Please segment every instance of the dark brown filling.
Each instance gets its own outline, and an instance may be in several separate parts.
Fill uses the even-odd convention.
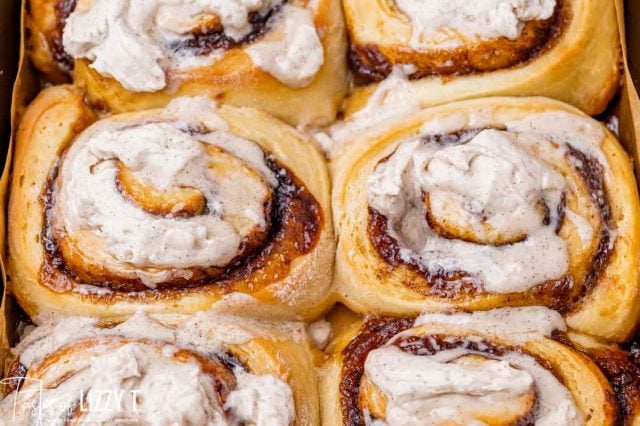
[[[245,36],[238,40],[229,37],[222,28],[209,29],[205,28],[194,31],[178,41],[166,47],[176,52],[188,52],[196,56],[208,54],[215,50],[221,49],[226,50],[253,42],[267,31],[269,23],[281,6],[280,4],[263,15],[257,12],[249,14],[249,22],[252,28]],[[57,24],[54,31],[48,35],[49,44],[54,60],[63,71],[70,72],[73,68],[73,58],[63,49],[62,36],[66,20],[76,7],[77,0],[59,0],[55,7]],[[284,0],[282,4],[288,1]]]
[[[278,185],[274,190],[271,202],[271,216],[268,220],[270,227],[262,244],[247,244],[241,247],[241,253],[228,266],[221,268],[210,267],[181,269],[165,282],[158,284],[157,290],[165,290],[163,295],[167,296],[171,290],[178,290],[186,288],[206,290],[210,285],[231,293],[239,281],[248,282],[251,287],[258,287],[267,285],[286,276],[290,270],[291,262],[298,257],[310,252],[317,242],[323,222],[321,207],[313,196],[293,174],[276,160],[268,156],[267,164],[277,177]],[[44,207],[44,227],[42,233],[42,238],[45,255],[40,277],[42,284],[57,292],[75,291],[77,285],[86,284],[111,290],[115,293],[127,293],[131,296],[139,295],[147,298],[157,296],[159,292],[148,288],[137,278],[114,276],[112,272],[96,268],[89,270],[75,270],[64,258],[58,239],[65,237],[54,235],[52,226],[58,166],[52,169],[42,200]],[[100,294],[101,298],[112,299],[115,295]],[[246,250],[250,245],[254,250]]]
[[[408,77],[413,80],[431,76],[455,76],[475,74],[524,65],[540,56],[555,46],[570,20],[571,12],[569,2],[565,0],[558,0],[553,16],[546,21],[533,21],[526,24],[523,32],[517,40],[510,40],[504,37],[494,40],[485,41],[470,47],[463,47],[451,50],[434,50],[426,52],[420,52],[404,46],[395,46],[390,48],[393,52],[385,53],[386,47],[373,44],[363,44],[351,43],[348,57],[350,66],[355,75],[356,84],[362,85],[383,80],[389,75],[395,65],[407,64],[414,65],[417,69]]]
[[[173,43],[169,46],[174,52],[187,51],[195,55],[206,55],[215,50],[222,49],[227,50],[241,45],[250,43],[262,35],[267,30],[269,21],[281,6],[270,10],[264,15],[254,12],[249,15],[249,21],[252,28],[250,32],[238,41],[230,37],[222,30],[198,32],[193,33],[183,40]]]
[[[63,30],[67,19],[76,7],[77,0],[60,0],[55,7],[56,18],[58,23],[53,33],[49,37],[49,43],[53,58],[61,70],[69,72],[73,69],[73,58],[65,52],[62,40]]]
[[[413,326],[415,318],[381,318],[369,317],[361,328],[359,333],[346,347],[342,352],[342,361],[341,378],[339,386],[340,404],[344,426],[365,426],[365,420],[363,411],[359,404],[360,385],[364,374],[364,365],[368,355],[372,351],[385,345],[391,338]],[[486,340],[469,340],[453,336],[433,334],[422,336],[402,336],[393,342],[395,346],[405,352],[420,356],[426,356],[435,354],[440,351],[461,348],[495,357],[499,357],[509,352],[523,353],[535,359],[537,363],[554,374],[559,381],[563,383],[551,363],[532,354],[525,352],[518,348],[498,345]],[[516,424],[520,425],[534,425],[535,408]]]
[[[633,425],[634,416],[640,416],[640,353],[637,349],[638,345],[632,345],[628,351],[615,348],[607,349],[593,349],[577,348],[586,354],[597,365],[607,378],[614,390],[617,404],[620,411],[620,418],[618,423],[627,426]]]
[[[570,146],[566,155],[568,161],[578,171],[588,188],[592,201],[598,208],[603,225],[600,230],[599,243],[591,261],[590,268],[582,283],[575,283],[573,277],[569,274],[558,279],[539,284],[526,294],[520,294],[527,302],[545,305],[562,312],[566,312],[576,307],[578,303],[596,287],[599,277],[607,266],[613,250],[613,221],[607,199],[607,192],[604,184],[602,168],[596,159]],[[446,298],[463,298],[486,294],[482,287],[482,282],[463,271],[453,271],[429,268],[413,259],[402,258],[400,254],[400,244],[389,232],[389,220],[382,214],[369,206],[368,232],[371,242],[377,253],[386,263],[394,268],[403,265],[407,266],[414,274],[402,281],[405,286],[423,295]],[[425,141],[433,143],[452,144],[464,143],[481,130],[473,129],[450,134],[426,136]],[[559,232],[564,216],[564,203],[560,203],[558,215],[560,219],[556,232]],[[392,272],[381,270],[380,275]]]

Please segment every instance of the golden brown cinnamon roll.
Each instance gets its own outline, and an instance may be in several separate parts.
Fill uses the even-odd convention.
[[[334,163],[333,207],[338,239],[336,264],[338,292],[346,305],[359,312],[372,312],[400,315],[447,309],[482,310],[502,306],[545,305],[561,311],[572,329],[614,340],[628,339],[638,320],[639,279],[637,265],[640,243],[637,190],[630,160],[613,135],[601,124],[568,105],[543,98],[488,98],[461,102],[422,111],[381,130],[351,140]]]
[[[332,343],[330,360],[323,370],[321,378],[323,423],[327,425],[387,425],[392,426],[413,424],[452,425],[484,424],[493,425],[523,424],[556,425],[614,425],[618,417],[613,390],[596,365],[580,352],[551,338],[551,334],[564,328],[561,315],[542,307],[523,308],[507,308],[469,314],[426,314],[417,318],[387,318],[371,317],[356,323]]]
[[[127,316],[139,308],[165,312],[190,312],[206,309],[220,300],[253,315],[286,318],[314,318],[328,307],[334,245],[329,203],[329,182],[324,159],[299,133],[270,116],[252,109],[216,105],[207,98],[177,98],[164,109],[119,115],[97,121],[73,87],[60,86],[43,91],[25,113],[17,136],[9,212],[11,289],[29,315],[52,312],[113,317]]]
[[[495,95],[543,95],[569,102],[591,115],[602,112],[617,89],[619,80],[620,46],[614,3],[607,0],[526,0],[515,2],[504,0],[429,0],[344,0],[343,5],[351,43],[350,64],[360,84],[379,82],[393,73],[394,68],[407,79],[413,81],[412,88],[422,107],[468,98]],[[359,109],[374,89],[372,85],[357,90],[348,109]]]
[[[302,325],[290,323],[277,326],[207,313],[201,313],[193,317],[178,316],[150,318],[140,314],[121,324],[105,326],[90,318],[71,317],[37,327],[27,335],[14,351],[15,359],[5,378],[5,397],[0,402],[0,412],[4,420],[14,425],[43,424],[214,424],[237,425],[245,424],[286,426],[319,424],[319,407],[312,351]]]
[[[294,124],[325,124],[333,120],[346,90],[346,38],[339,0],[265,0],[243,1],[159,0],[140,2],[124,0],[29,0],[30,54],[36,67],[54,82],[64,81],[73,70],[74,82],[84,88],[92,102],[116,112],[147,109],[162,106],[176,96],[206,96],[235,105],[257,107]]]

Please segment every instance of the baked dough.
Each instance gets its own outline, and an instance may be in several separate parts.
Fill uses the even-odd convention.
[[[173,98],[181,96],[208,96],[215,100],[239,106],[248,106],[262,109],[294,125],[304,124],[323,125],[333,121],[345,95],[347,82],[346,37],[342,13],[338,0],[322,0],[315,2],[304,0],[266,0],[254,3],[263,5],[262,9],[232,18],[253,20],[247,34],[235,35],[213,11],[204,10],[197,14],[190,15],[194,2],[185,1],[176,6],[160,0],[154,3],[165,7],[142,13],[143,23],[128,23],[132,16],[138,16],[128,1],[80,0],[77,7],[81,11],[101,7],[108,12],[95,12],[96,21],[78,21],[76,44],[90,40],[97,42],[82,44],[76,57],[68,53],[70,41],[65,44],[63,35],[70,16],[76,8],[75,3],[67,0],[30,0],[28,20],[30,54],[35,66],[54,82],[65,82],[73,69],[73,81],[85,90],[91,103],[114,112],[151,109],[163,106]],[[164,49],[168,57],[157,61],[165,65],[163,70],[155,69],[155,78],[165,82],[150,89],[138,90],[113,77],[113,66],[122,66],[120,80],[139,73],[143,79],[142,86],[150,84],[153,74],[143,64],[155,65],[154,56],[146,62],[142,58],[155,49]],[[134,29],[139,25],[148,30],[152,39],[158,44],[149,46],[145,37],[108,41],[109,31],[99,26],[109,13],[118,14],[116,22],[127,30],[126,25]],[[273,61],[260,68],[248,53],[262,43],[276,43],[288,36],[287,46],[275,46]],[[105,55],[103,73],[96,70],[93,55]],[[247,6],[236,1],[236,6],[228,2],[229,14]],[[171,37],[162,38],[166,27],[175,32]],[[290,73],[303,75],[302,79],[291,81]],[[287,68],[270,74],[265,68]],[[297,18],[301,9],[311,17]],[[313,19],[311,28],[305,19]],[[96,26],[94,34],[86,30]],[[303,49],[303,54],[292,49]],[[287,21],[292,26],[286,29]]]
[[[140,313],[123,323],[104,325],[94,319],[82,317],[67,317],[55,322],[48,322],[32,330],[16,347],[14,360],[8,374],[15,382],[5,379],[7,397],[0,401],[0,413],[17,425],[26,425],[38,417],[48,422],[73,421],[89,423],[120,421],[130,422],[149,421],[173,424],[202,424],[219,422],[309,426],[320,424],[316,374],[314,368],[315,353],[301,323],[270,324],[207,312],[192,316],[157,316],[152,318]],[[19,391],[14,389],[20,381]]]
[[[411,82],[412,95],[422,108],[457,100],[489,96],[546,96],[567,102],[592,115],[601,114],[619,87],[621,53],[614,2],[606,0],[553,0],[520,2],[517,7],[500,0],[472,2],[438,0],[430,3],[430,9],[419,10],[420,3],[413,0],[345,0],[343,4],[351,45],[351,67],[363,83],[380,80],[402,67]],[[376,84],[360,85],[348,101],[347,116],[363,107],[376,88]]]
[[[631,336],[639,317],[637,264],[639,244],[638,194],[630,159],[612,134],[603,125],[564,103],[543,98],[484,98],[427,109],[349,141],[333,163],[333,204],[338,242],[336,262],[336,288],[343,302],[356,312],[401,315],[452,309],[481,310],[504,306],[545,305],[563,312],[571,329],[621,342]]]
[[[58,86],[44,90],[26,111],[17,135],[9,212],[9,253],[10,288],[23,308],[34,320],[42,314],[89,315],[105,318],[124,318],[139,309],[165,313],[202,311],[219,301],[231,310],[274,318],[315,318],[330,306],[331,275],[335,245],[329,204],[329,179],[323,156],[295,130],[258,110],[216,105],[207,98],[179,98],[164,109],[111,116],[100,121],[84,103],[81,91],[71,86]]]
[[[416,318],[386,318],[372,317],[356,322],[335,339],[329,348],[331,356],[321,371],[322,422],[327,425],[351,425],[376,420],[400,423],[408,419],[424,424],[468,424],[478,421],[488,424],[512,424],[521,421],[532,422],[546,420],[553,424],[616,425],[617,413],[613,390],[604,376],[586,355],[546,335],[550,331],[544,308],[525,308],[528,312],[506,309],[483,313],[481,318],[465,314],[429,314]],[[523,319],[522,323],[507,323],[507,321]],[[544,329],[536,329],[538,321]],[[516,330],[507,331],[511,324]],[[500,326],[496,321],[505,320]]]

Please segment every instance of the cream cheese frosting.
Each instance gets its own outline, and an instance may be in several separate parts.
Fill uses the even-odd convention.
[[[278,32],[277,39],[273,40],[272,37],[267,37],[247,47],[246,52],[251,58],[254,64],[290,87],[304,87],[309,85],[324,62],[323,47],[317,35],[312,14],[306,9],[286,4],[282,7],[282,11],[275,25],[274,32]]]
[[[512,338],[520,341],[533,340],[542,337],[550,337],[553,331],[566,331],[567,327],[563,318],[557,311],[541,306],[530,306],[528,307],[500,308],[487,311],[477,311],[469,313],[458,312],[454,313],[426,313],[419,316],[414,323],[414,326],[426,325],[435,326],[445,326],[462,327],[467,330],[472,330],[480,333]]]
[[[462,135],[462,142],[455,144],[429,142],[429,135],[444,135],[461,129],[491,127],[494,115],[488,110],[467,115],[457,114],[437,118],[424,124],[418,137],[412,137],[402,142],[390,157],[376,166],[367,183],[369,205],[389,219],[389,234],[399,242],[401,258],[430,270],[465,271],[480,281],[485,290],[495,293],[523,292],[546,281],[559,278],[565,274],[569,265],[567,242],[555,232],[559,222],[558,212],[564,192],[572,190],[564,179],[544,158],[565,162],[567,150],[571,147],[597,159],[603,168],[606,182],[609,178],[608,162],[600,147],[605,132],[590,120],[574,114],[559,111],[531,114],[525,118],[508,122],[505,130],[487,129]],[[457,238],[445,238],[436,232],[425,218],[427,211],[424,200],[428,201],[429,213],[437,220],[467,231],[474,236],[473,242]],[[582,244],[588,246],[595,234],[587,219],[571,211],[563,218],[572,222],[579,231]],[[492,244],[495,233],[504,238],[508,244]]]
[[[256,66],[282,82],[293,87],[303,87],[310,83],[324,61],[323,48],[313,23],[314,11],[309,7],[282,5],[283,0],[155,0],[135,3],[130,0],[88,0],[80,2],[67,19],[63,33],[63,45],[66,52],[75,58],[87,58],[91,63],[91,67],[103,75],[114,78],[128,90],[140,92],[151,92],[161,90],[167,86],[167,72],[185,69],[185,64],[197,65],[218,60],[225,53],[220,50],[211,52],[203,59],[197,59],[193,54],[178,51],[171,46],[187,38],[190,30],[198,27],[200,20],[213,16],[218,17],[226,35],[239,42],[252,31],[250,15],[254,13],[265,15],[275,9],[277,16],[268,40],[258,40],[246,50]]]
[[[98,355],[87,359],[78,357],[74,362],[60,366],[54,363],[46,375],[54,378],[60,371],[56,368],[71,368],[75,373],[59,387],[44,391],[39,413],[49,420],[63,418],[65,414],[60,407],[71,407],[80,394],[87,397],[83,420],[91,423],[110,422],[120,419],[139,420],[152,425],[179,424],[208,425],[227,425],[250,424],[265,426],[287,426],[295,421],[295,406],[291,388],[283,379],[270,374],[256,375],[238,366],[232,371],[237,380],[237,387],[231,391],[224,406],[218,402],[212,382],[204,374],[199,364],[194,361],[176,362],[172,357],[181,347],[210,355],[223,352],[225,345],[244,343],[255,337],[277,338],[277,325],[223,315],[208,310],[194,316],[174,315],[160,315],[152,318],[141,312],[113,328],[100,327],[96,319],[85,317],[68,317],[36,327],[25,336],[14,351],[20,362],[28,368],[36,367],[49,355],[71,343],[95,338],[97,347],[91,349]],[[0,413],[11,415],[13,400],[11,395],[0,402]],[[108,346],[109,337],[134,339],[114,350]],[[298,329],[304,334],[303,324],[282,324],[286,335]],[[104,399],[107,391],[125,397]],[[17,413],[29,417],[29,412]],[[16,418],[16,424],[20,424],[21,418]],[[95,388],[96,392],[86,391]]]
[[[583,416],[566,387],[548,370],[544,368],[531,356],[512,350],[501,355],[492,355],[462,347],[438,351],[432,355],[416,355],[403,351],[394,345],[395,340],[412,331],[408,330],[396,336],[386,345],[369,353],[365,362],[365,375],[388,397],[386,421],[374,420],[370,424],[396,426],[436,424],[450,420],[476,425],[484,424],[475,419],[472,413],[482,412],[487,414],[495,411],[497,407],[517,407],[516,401],[536,395],[537,400],[534,413],[535,425],[584,425]],[[524,342],[550,336],[554,330],[565,331],[566,326],[560,314],[546,307],[533,306],[517,308],[501,308],[483,312],[463,313],[426,313],[416,319],[413,327],[430,326],[429,334],[447,333],[447,326],[479,334],[468,339],[478,339],[483,335],[490,335]],[[476,356],[475,361],[469,361],[468,356]]]
[[[534,20],[546,20],[552,16],[556,5],[556,0],[479,0],[475,1],[461,0],[396,0],[397,7],[412,21],[412,32],[411,45],[415,48],[454,47],[461,45],[464,39],[478,40],[487,40],[503,37],[513,40],[519,37],[526,22]]]
[[[497,293],[525,291],[542,282],[562,276],[568,270],[568,256],[566,242],[555,231],[558,221],[557,213],[565,185],[564,178],[524,149],[518,147],[517,134],[493,130],[484,130],[465,144],[449,145],[412,141],[403,143],[387,161],[379,164],[368,180],[370,206],[389,218],[392,229],[401,245],[401,256],[427,266],[430,270],[441,269],[449,271],[462,270],[480,278],[486,290]],[[453,205],[452,220],[474,229],[480,239],[484,239],[483,224],[487,223],[502,233],[516,233],[525,232],[528,236],[524,241],[512,244],[495,246],[442,237],[432,230],[425,219],[424,206],[421,202],[423,192],[429,198],[431,210],[435,216],[448,214]],[[536,207],[542,199],[547,206],[551,216],[547,223]],[[480,223],[480,212],[484,220]]]
[[[538,397],[535,418],[535,425],[576,426],[584,424],[582,415],[570,393],[551,372],[540,366],[533,357],[517,352],[510,352],[504,355],[486,359],[477,364],[460,362],[465,356],[472,355],[486,356],[486,354],[465,349],[444,350],[432,355],[420,356],[407,353],[394,346],[387,346],[370,352],[365,363],[365,374],[388,398],[385,425],[394,426],[436,424],[450,420],[474,422],[468,413],[475,411],[492,412],[496,406],[512,404],[519,398],[532,393]]]
[[[252,142],[233,135],[216,112],[216,105],[206,98],[181,98],[172,102],[162,113],[163,122],[132,122],[98,121],[79,136],[64,155],[59,170],[59,182],[54,203],[55,231],[66,234],[88,233],[106,241],[104,249],[115,263],[123,267],[134,266],[140,278],[150,287],[164,278],[162,272],[142,271],[146,268],[225,266],[238,254],[243,239],[254,229],[264,230],[267,225],[264,204],[277,180],[267,165],[265,154],[259,146]],[[129,199],[118,187],[119,164],[123,164],[137,180],[160,191],[180,190],[186,188],[199,191],[206,201],[206,212],[190,217],[165,216],[151,213]],[[238,173],[249,173],[251,185],[241,186],[227,175],[214,173],[210,167],[211,157],[207,151],[208,147],[216,147],[238,160]],[[202,134],[190,134],[189,125],[207,128]],[[245,225],[241,228],[234,224],[239,221]]]

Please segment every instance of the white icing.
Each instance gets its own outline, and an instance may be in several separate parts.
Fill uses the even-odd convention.
[[[385,124],[409,115],[420,110],[421,106],[420,102],[413,92],[404,66],[396,66],[388,77],[376,86],[375,90],[368,99],[365,106],[353,114],[346,120],[337,122],[323,132],[318,132],[313,135],[321,145],[322,149],[331,156],[341,145],[355,137],[369,131],[375,127],[381,128]]]
[[[389,426],[435,424],[448,420],[471,422],[475,420],[470,414],[474,412],[491,412],[503,405],[508,405],[529,394],[536,394],[535,425],[583,425],[582,415],[569,392],[551,372],[540,366],[534,358],[517,352],[509,352],[500,356],[492,356],[462,348],[440,351],[433,355],[413,355],[393,346],[386,346],[370,352],[365,363],[365,374],[388,398],[385,423]],[[462,356],[474,354],[489,358],[477,364],[460,362]]]
[[[513,339],[520,340],[531,340],[550,335],[554,330],[566,331],[566,325],[563,318],[558,312],[542,306],[533,306],[529,307],[504,308],[468,313],[455,313],[451,314],[435,313],[424,313],[416,319],[414,326],[426,325],[439,326],[450,326],[459,327],[481,333],[494,335],[500,337],[508,336]]]
[[[241,424],[247,424],[264,426],[289,425],[293,423],[295,415],[293,395],[289,385],[272,375],[257,376],[240,370],[235,372],[239,388],[230,393],[224,408],[231,409]]]
[[[598,160],[599,164],[604,168],[605,181],[609,181],[610,175],[609,163],[601,147],[601,143],[605,136],[605,132],[601,124],[590,117],[564,111],[548,111],[529,115],[520,120],[515,120],[505,123],[509,131],[532,134],[553,140],[565,146],[570,146]],[[561,155],[565,152],[561,150]]]
[[[541,197],[552,209],[560,204],[565,183],[562,176],[547,165],[519,148],[509,134],[493,130],[485,130],[479,134],[466,144],[457,147],[427,153],[423,158],[414,159],[418,167],[425,167],[424,172],[417,176],[423,190],[429,193],[431,210],[436,217],[446,214],[448,208],[460,209],[464,214],[465,222],[472,224],[477,234],[484,240],[484,232],[477,214],[483,214],[483,221],[493,229],[503,234],[514,234],[531,233],[543,226],[544,215],[535,208]]]
[[[579,215],[570,209],[566,209],[565,214],[566,218],[573,223],[577,231],[583,246],[588,246],[593,240],[594,234],[594,230],[592,225],[583,217]]]
[[[166,122],[121,123],[105,120],[96,123],[80,135],[65,154],[60,169],[60,184],[55,197],[56,226],[61,227],[58,231],[70,234],[88,232],[101,238],[106,242],[105,248],[118,266],[125,269],[131,265],[138,268],[135,273],[150,287],[164,279],[164,271],[147,271],[140,268],[183,268],[201,266],[225,266],[235,257],[248,229],[266,229],[264,199],[276,181],[275,176],[265,163],[265,156],[259,145],[230,134],[215,111],[215,104],[209,100],[185,98],[170,104],[162,115]],[[198,190],[205,198],[208,212],[191,217],[175,217],[152,214],[129,200],[117,187],[118,160],[133,173],[136,179],[161,191],[189,188]],[[254,170],[264,179],[263,188],[238,187],[237,183],[214,174],[209,169],[210,157],[206,150],[207,145],[218,146],[241,161],[244,167]],[[209,133],[192,136],[184,129],[188,124],[205,126]],[[245,229],[235,229],[229,218],[243,217],[244,222],[253,224]],[[189,110],[192,117],[185,116]]]
[[[284,5],[279,20],[275,25],[273,31],[279,31],[280,40],[267,39],[261,40],[246,48],[246,52],[251,58],[254,64],[290,87],[304,87],[310,84],[324,62],[323,48],[316,31],[311,12],[307,9],[289,5]]]
[[[554,232],[558,222],[557,211],[565,185],[564,178],[528,151],[529,140],[523,142],[518,134],[485,129],[465,144],[450,145],[424,142],[413,139],[402,143],[388,160],[378,165],[368,181],[369,205],[389,219],[390,233],[398,240],[401,247],[400,254],[403,259],[416,262],[429,270],[464,271],[480,279],[485,290],[496,293],[504,293],[525,291],[543,282],[562,276],[568,270],[568,256],[566,242]],[[432,230],[425,219],[425,207],[422,201],[423,193],[428,194],[432,212],[443,215],[455,223],[470,228],[481,242],[485,239],[484,227],[488,225],[498,232],[507,236],[525,233],[526,239],[512,244],[498,245],[473,243],[458,239],[444,238]],[[538,207],[542,201],[548,207],[548,224]]]
[[[311,340],[318,349],[323,350],[328,344],[331,338],[333,333],[331,323],[325,319],[321,319],[311,323],[307,327],[307,331],[311,339]]]
[[[397,7],[408,16],[412,24],[412,37],[410,41],[413,48],[455,47],[462,44],[464,39],[479,40],[487,40],[504,37],[514,40],[520,36],[525,23],[534,20],[546,20],[552,16],[556,5],[556,0],[479,0],[475,1],[461,0],[396,0]]]
[[[129,0],[93,0],[81,2],[67,19],[63,33],[63,44],[65,51],[75,58],[86,58],[99,73],[114,78],[129,90],[143,92],[157,91],[166,87],[167,73],[173,70],[181,70],[213,63],[224,55],[223,51],[214,51],[200,57],[189,51],[177,51],[170,46],[185,39],[189,31],[202,25],[208,19],[218,17],[226,35],[235,40],[240,40],[249,34],[252,28],[248,17],[253,13],[264,15],[273,9],[277,15],[276,23],[272,29],[281,40],[259,41],[247,51],[256,65],[286,84],[296,88],[309,84],[324,61],[323,48],[313,22],[312,9],[285,5],[281,8],[283,0],[150,0],[143,2],[133,2]]]
[[[76,358],[71,362],[54,363],[43,378],[53,380],[71,370],[74,374],[55,389],[45,391],[42,396],[41,414],[48,420],[61,419],[66,413],[61,408],[73,407],[74,402],[83,395],[88,398],[83,420],[92,424],[117,420],[142,421],[151,425],[182,424],[203,425],[207,424],[224,425],[252,424],[264,426],[291,425],[295,419],[295,409],[292,391],[286,382],[274,375],[256,375],[239,368],[234,369],[238,384],[231,392],[224,407],[219,404],[211,381],[195,361],[179,362],[171,358],[181,347],[209,355],[224,351],[226,345],[241,344],[255,337],[278,338],[276,332],[287,337],[304,328],[302,324],[273,324],[219,315],[210,310],[193,316],[177,315],[163,315],[157,320],[140,313],[113,328],[102,328],[94,318],[69,317],[37,327],[24,337],[15,350],[22,364],[29,368],[36,368],[45,357],[69,344],[91,338],[97,339],[96,358]],[[116,336],[131,339],[148,339],[160,345],[161,349],[139,340],[130,342],[112,351],[102,339]],[[29,392],[10,395],[0,402],[0,414],[9,415],[13,407],[14,398],[29,398]],[[15,424],[27,424],[26,419],[33,415],[30,403],[24,403],[25,411],[15,420]],[[119,397],[105,399],[108,393]]]
[[[152,319],[148,314],[140,312],[114,327],[101,327],[97,319],[88,317],[72,317],[66,316],[48,321],[26,333],[13,351],[19,357],[22,364],[29,367],[41,361],[45,356],[58,350],[69,343],[97,337],[116,336],[138,339],[145,338],[171,343],[205,353],[215,353],[221,351],[225,345],[244,343],[255,337],[265,337],[277,340],[282,333],[288,338],[303,343],[307,342],[304,324],[296,322],[284,322],[274,323],[238,317],[222,313],[214,306],[211,310],[199,312],[192,315],[154,315]]]
[[[66,21],[63,33],[63,44],[66,52],[75,58],[86,58],[92,62],[91,66],[103,75],[115,78],[127,89],[138,91],[155,91],[165,87],[165,74],[161,64],[165,57],[164,51],[154,40],[150,31],[155,13],[159,5],[158,1],[136,2],[137,7],[130,7],[128,0],[95,0],[87,10],[72,12]]]

